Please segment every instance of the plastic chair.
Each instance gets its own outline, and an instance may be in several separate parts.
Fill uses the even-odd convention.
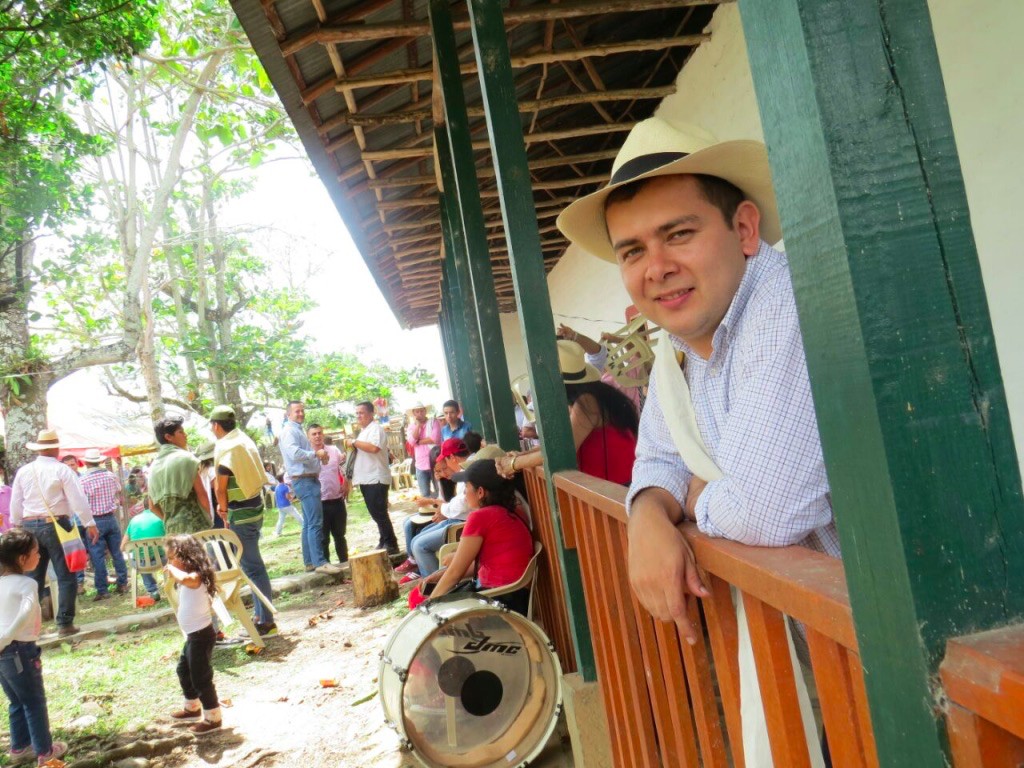
[[[646,317],[638,315],[623,327],[611,334],[603,334],[602,338],[608,351],[606,369],[621,387],[641,387],[647,385],[653,365],[654,353],[649,340],[654,330],[646,326]]]
[[[529,587],[529,594],[526,618],[532,620],[532,607],[536,581],[535,579],[539,557],[543,549],[542,543],[534,541],[534,554],[520,578],[514,583],[500,587],[480,591],[478,594],[489,597],[493,597],[514,592],[520,589]]]
[[[153,537],[129,541],[125,553],[132,570],[132,605],[137,606],[139,574],[156,574],[161,573],[167,561],[163,537]],[[165,581],[163,592],[169,592]]]
[[[463,530],[465,526],[465,522],[456,523],[448,527],[445,531],[445,544],[457,544],[461,538]]]
[[[248,585],[255,600],[261,600],[272,614],[278,613],[267,596],[263,595],[243,572],[239,564],[243,546],[236,534],[228,529],[213,529],[192,534],[204,547],[214,566],[218,596],[229,613],[241,623],[255,646],[264,647],[266,643],[259,634],[243,601],[241,593],[243,586]]]

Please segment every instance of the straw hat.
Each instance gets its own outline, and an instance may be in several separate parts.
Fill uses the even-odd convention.
[[[559,365],[562,376],[563,382],[567,384],[579,384],[600,381],[601,375],[596,367],[586,362],[584,349],[577,342],[565,340],[558,340],[557,345],[559,360]]]
[[[556,224],[564,235],[590,253],[605,260],[617,262],[608,235],[605,216],[605,201],[612,190],[634,181],[663,175],[700,174],[718,177],[737,186],[760,210],[760,235],[766,242],[775,243],[781,239],[781,229],[766,148],[761,142],[745,140],[719,142],[710,134],[694,126],[671,124],[660,117],[652,117],[639,123],[632,129],[614,161],[609,183],[601,189],[574,202],[559,215]]]
[[[37,442],[28,442],[25,447],[30,450],[35,451],[42,451],[61,447],[60,446],[59,438],[55,430],[49,429],[45,429],[38,432]]]
[[[98,449],[94,448],[91,448],[86,450],[82,457],[82,461],[88,464],[93,464],[93,465],[101,463],[107,458],[102,455]]]

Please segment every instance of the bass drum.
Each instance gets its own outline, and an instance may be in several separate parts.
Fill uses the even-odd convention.
[[[482,596],[461,593],[426,602],[404,618],[382,651],[378,680],[380,698],[388,725],[397,730],[405,745],[425,768],[479,768],[525,766],[542,750],[555,727],[561,708],[561,668],[550,641],[535,623]]]

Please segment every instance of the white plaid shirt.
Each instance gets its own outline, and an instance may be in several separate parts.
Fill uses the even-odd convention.
[[[798,544],[839,557],[840,546],[832,515],[831,501],[786,256],[762,242],[757,254],[748,260],[745,275],[725,317],[713,337],[713,354],[705,361],[678,338],[671,336],[673,345],[686,354],[684,371],[691,392],[698,429],[712,457],[724,476],[707,484],[696,505],[697,527],[706,534],[757,546],[784,546]],[[649,487],[665,488],[683,505],[691,475],[675,448],[659,403],[656,377],[652,376],[641,420],[632,484],[627,497],[627,512],[638,492]]]

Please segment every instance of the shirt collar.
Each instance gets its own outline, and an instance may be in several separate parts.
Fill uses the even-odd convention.
[[[754,256],[747,258],[743,277],[730,305],[719,326],[713,335],[712,343],[713,349],[710,360],[720,355],[734,335],[747,305],[757,286],[761,280],[761,276],[768,267],[773,255],[782,255],[762,239],[757,252]],[[692,357],[700,357],[685,341],[673,334],[671,338],[674,347]]]

